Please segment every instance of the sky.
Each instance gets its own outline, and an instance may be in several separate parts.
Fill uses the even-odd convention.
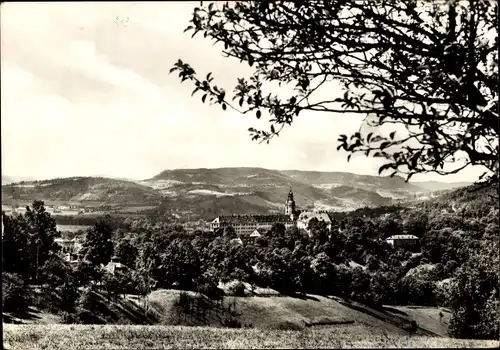
[[[268,144],[252,141],[248,131],[249,127],[265,127],[267,121],[257,121],[253,115],[242,115],[230,110],[222,111],[220,107],[202,104],[199,97],[191,97],[192,86],[187,83],[181,84],[177,75],[168,72],[179,58],[190,64],[200,75],[212,72],[217,84],[231,92],[238,78],[250,73],[248,65],[223,57],[219,48],[201,36],[191,39],[191,33],[183,33],[191,17],[192,9],[200,3],[196,2],[122,2],[3,3],[0,8],[1,38],[1,117],[2,175],[27,176],[39,179],[73,176],[106,176],[137,179],[149,178],[166,169],[184,168],[253,167],[323,171],[338,171],[375,175],[383,161],[359,155],[354,156],[347,163],[347,154],[336,150],[338,135],[358,131],[361,121],[357,116],[320,113],[304,114]],[[419,176],[414,180],[460,181],[475,181],[483,170],[470,168],[454,176],[444,177],[433,175]]]

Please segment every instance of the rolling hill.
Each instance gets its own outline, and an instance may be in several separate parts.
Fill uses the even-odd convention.
[[[425,190],[434,191],[446,190],[469,186],[473,184],[469,182],[458,182],[450,183],[434,181],[427,181],[425,182],[416,182],[412,183],[414,184],[421,188]]]
[[[328,192],[333,196],[337,198],[342,198],[347,201],[350,197],[354,199],[353,204],[354,206],[357,202],[362,201],[369,204],[378,206],[387,205],[391,203],[391,198],[381,196],[380,194],[374,191],[366,190],[362,188],[340,185],[341,186],[331,188]]]
[[[287,170],[283,171],[248,167],[186,169],[166,170],[149,179],[139,181],[101,177],[77,177],[4,184],[2,188],[2,197],[5,203],[13,200],[29,202],[35,199],[41,199],[48,203],[92,204],[124,207],[147,206],[159,206],[163,214],[192,215],[207,218],[222,214],[239,213],[248,213],[261,214],[271,212],[282,211],[289,189],[292,188],[299,209],[309,209],[314,208],[337,211],[353,210],[362,207],[372,207],[391,204],[411,200],[442,188],[451,188],[462,184],[430,183],[407,183],[400,177],[385,177],[361,175],[342,172],[322,172]]]
[[[408,183],[400,176],[389,177],[362,175],[342,172],[325,172],[309,171],[286,170],[281,172],[281,173],[299,181],[327,188],[342,185],[357,187],[373,190],[378,189],[397,191],[410,191],[414,192],[423,190],[422,188],[411,183]]]
[[[118,180],[109,178],[89,177],[74,177],[37,181],[28,181],[2,186],[2,197],[3,201],[13,200],[22,201],[30,201],[37,199],[47,202],[88,203],[113,204],[142,205],[158,204],[162,198],[161,194],[149,187],[138,184],[130,181]]]
[[[236,209],[240,212],[260,213],[271,210],[277,210],[281,211],[289,189],[292,188],[297,205],[302,209],[348,210],[366,206],[388,205],[395,201],[410,199],[416,193],[422,192],[422,188],[405,182],[402,178],[397,178],[359,175],[347,173],[334,173],[295,171],[282,171],[259,168],[221,168],[211,169],[202,168],[198,169],[186,169],[166,170],[152,178],[140,183],[155,188],[162,192],[171,201],[175,198],[180,196],[192,199],[198,198],[200,202],[207,204],[207,201],[213,201],[214,212],[224,197],[230,197],[235,206],[231,210]],[[227,212],[222,209],[221,214]]]

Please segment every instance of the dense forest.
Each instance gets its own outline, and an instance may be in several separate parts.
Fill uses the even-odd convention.
[[[283,225],[276,224],[264,235],[253,240],[247,239],[241,245],[231,227],[215,232],[188,232],[180,225],[153,223],[146,220],[128,222],[127,227],[120,228],[106,217],[86,231],[81,252],[83,259],[76,264],[66,264],[54,240],[58,235],[53,217],[44,210],[43,202],[35,201],[26,214],[13,217],[4,216],[4,254],[3,305],[6,310],[20,308],[31,303],[27,285],[39,285],[50,293],[59,293],[65,298],[56,308],[68,322],[88,322],[89,307],[86,290],[103,289],[115,297],[127,292],[144,296],[155,289],[168,288],[206,292],[215,289],[219,282],[238,281],[261,287],[268,287],[287,295],[304,294],[334,295],[377,307],[383,305],[403,305],[442,306],[452,309],[450,332],[454,337],[498,339],[499,333],[499,302],[498,293],[499,271],[499,217],[498,202],[491,194],[497,189],[490,188],[474,190],[465,188],[419,204],[411,208],[399,207],[360,210],[336,215],[330,232],[324,223],[312,220],[310,226],[311,235],[295,228],[286,230]],[[420,238],[420,253],[393,248],[384,238],[396,234],[413,234]],[[107,273],[103,268],[114,256],[131,269],[112,275]],[[242,283],[233,293],[241,293]]]

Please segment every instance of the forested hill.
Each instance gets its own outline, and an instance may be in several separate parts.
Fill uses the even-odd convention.
[[[364,207],[388,206],[429,197],[436,195],[436,190],[460,185],[433,182],[430,191],[422,185],[407,183],[400,177],[390,177],[370,176],[339,172],[285,171],[257,168],[241,168],[189,169],[166,170],[147,180],[137,181],[98,177],[79,177],[63,178],[39,181],[27,181],[2,185],[2,198],[5,205],[10,201],[28,203],[36,199],[44,200],[49,205],[65,202],[77,205],[90,205],[144,207],[158,206],[162,210],[162,215],[176,215],[180,217],[196,217],[208,219],[214,216],[232,213],[244,213],[263,214],[282,210],[290,188],[292,188],[298,209],[319,209],[333,211],[349,211]]]
[[[96,202],[106,204],[120,204],[125,203],[129,205],[138,205],[157,204],[162,196],[156,191],[149,187],[138,184],[134,182],[109,178],[95,177],[73,177],[69,178],[62,178],[38,181],[26,181],[2,186],[2,195],[3,199],[10,199],[30,201],[37,200],[43,200],[47,202],[56,201],[61,201],[71,203],[75,203]]]
[[[467,217],[472,216],[480,218],[486,215],[492,210],[498,210],[499,206],[498,197],[498,184],[485,187],[474,185],[445,192],[439,196],[422,202],[416,208],[427,210],[440,210],[443,212],[450,212]]]

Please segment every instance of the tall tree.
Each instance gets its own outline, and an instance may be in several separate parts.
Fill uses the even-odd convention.
[[[112,240],[113,229],[107,221],[100,220],[92,227],[87,230],[84,242],[82,244],[81,252],[85,259],[94,265],[98,266],[109,263],[114,253],[114,248]]]
[[[29,277],[29,271],[32,258],[26,249],[29,237],[25,228],[25,223],[22,216],[10,216],[2,213],[3,226],[4,230],[2,238],[2,268],[4,272],[15,273],[19,274],[25,278]]]
[[[179,288],[188,289],[193,289],[199,283],[201,276],[201,266],[198,253],[187,239],[175,238],[164,251],[153,251],[150,269],[152,275],[158,282],[158,286],[166,288],[171,287],[174,283],[178,284]]]
[[[459,268],[455,274],[450,287],[450,294],[448,297],[452,311],[452,318],[450,321],[450,331],[452,335],[461,338],[476,338],[499,339],[500,334],[499,329],[498,307],[499,303],[499,274],[498,267],[500,264],[498,251],[500,247],[499,240],[495,240],[482,242],[480,248],[476,254],[468,261]]]
[[[43,201],[34,200],[31,207],[26,207],[27,211],[24,215],[12,216],[4,216],[3,259],[4,267],[5,271],[19,273],[25,278],[33,282],[38,283],[41,276],[42,268],[48,260],[56,257],[60,248],[54,240],[61,235],[57,230],[55,221],[45,209]]]
[[[485,168],[484,181],[496,182],[498,178],[499,121],[498,114],[498,2],[485,0],[413,1],[356,0],[292,1],[266,1],[210,2],[194,9],[190,25],[186,29],[223,45],[223,54],[246,62],[254,71],[249,79],[239,77],[232,99],[223,88],[214,84],[211,72],[205,78],[198,76],[190,65],[179,60],[170,71],[178,71],[180,79],[195,84],[193,94],[200,91],[202,101],[220,105],[224,111],[229,107],[241,113],[254,113],[258,119],[265,113],[270,116],[270,131],[249,129],[253,140],[269,141],[304,112],[349,113],[365,117],[363,127],[351,136],[341,134],[339,148],[349,152],[348,159],[357,152],[388,160],[378,171],[406,174],[408,179],[414,174],[432,172],[440,174],[455,173],[470,165],[479,165]],[[269,84],[275,83],[294,89],[289,93],[267,93]],[[461,157],[464,162],[454,162]]]
[[[128,240],[122,240],[116,245],[115,254],[119,261],[128,267],[134,269],[135,267],[138,254],[138,249]]]

